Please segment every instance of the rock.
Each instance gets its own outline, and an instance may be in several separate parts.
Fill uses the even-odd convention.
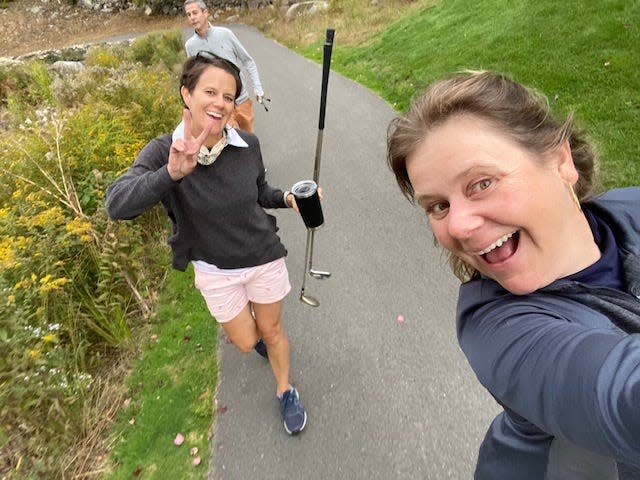
[[[60,60],[62,61],[57,61],[50,65],[49,69],[62,76],[71,75],[76,74],[84,68],[84,63],[77,61],[64,61]]]
[[[301,14],[312,15],[318,13],[318,12],[327,10],[329,7],[328,1],[319,0],[321,1],[306,1],[298,3],[295,3],[289,7],[285,15],[285,19],[289,21]]]

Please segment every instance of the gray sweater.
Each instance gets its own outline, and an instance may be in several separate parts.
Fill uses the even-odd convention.
[[[162,135],[150,141],[142,150],[129,170],[107,188],[106,205],[109,216],[114,219],[132,219],[161,202],[172,223],[173,232],[168,241],[173,253],[173,268],[185,270],[190,260],[201,260],[225,269],[258,266],[286,256],[287,252],[278,235],[275,217],[265,212],[264,208],[286,208],[283,191],[269,186],[265,179],[264,167],[257,137],[247,132],[240,132],[241,137],[249,146],[227,145],[214,163],[208,166],[198,164],[193,172],[179,181],[171,180],[167,168],[171,134]]]

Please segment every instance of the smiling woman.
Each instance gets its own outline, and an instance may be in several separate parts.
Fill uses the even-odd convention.
[[[406,116],[396,118],[390,125],[388,137],[388,161],[405,196],[423,207],[437,242],[448,251],[454,272],[463,282],[459,295],[457,317],[458,340],[478,378],[505,409],[492,424],[479,451],[475,479],[516,478],[526,480],[618,479],[618,463],[640,466],[640,415],[636,393],[640,388],[640,338],[631,334],[640,332],[640,188],[619,189],[595,196],[595,157],[583,134],[575,129],[571,118],[558,122],[550,113],[544,97],[502,75],[486,72],[472,72],[436,82],[414,103]]]
[[[173,254],[173,267],[182,271],[192,262],[195,274],[195,285],[200,291],[212,315],[238,349],[243,352],[257,351],[269,360],[273,372],[285,430],[292,435],[304,430],[308,418],[296,390],[289,382],[289,342],[281,320],[281,303],[291,289],[285,262],[286,250],[277,233],[276,219],[264,209],[297,207],[293,195],[267,184],[258,138],[251,133],[232,128],[228,123],[241,87],[238,69],[228,61],[207,55],[194,55],[184,63],[180,91],[185,107],[182,124],[172,133],[160,136],[145,146],[130,169],[108,187],[106,203],[109,216],[116,219],[131,219],[150,209],[158,202],[162,203],[173,225],[173,233],[169,240]]]

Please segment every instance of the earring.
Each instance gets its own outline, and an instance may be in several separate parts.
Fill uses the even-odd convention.
[[[569,187],[570,192],[573,199],[579,211],[582,211],[581,205],[574,188],[574,186],[570,184]]]

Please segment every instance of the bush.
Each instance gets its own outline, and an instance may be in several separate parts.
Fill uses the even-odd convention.
[[[166,247],[159,247],[159,240],[148,232],[157,232],[164,217],[157,208],[134,222],[111,222],[103,208],[105,187],[131,164],[138,151],[150,139],[173,128],[181,118],[175,64],[182,61],[178,33],[143,39],[130,50],[97,48],[87,59],[86,68],[72,78],[53,78],[44,64],[36,62],[14,65],[0,72],[1,117],[10,118],[0,135],[0,156],[3,165],[0,175],[0,382],[0,473],[19,470],[22,477],[59,478],[68,467],[62,460],[71,458],[64,450],[88,434],[87,425],[98,422],[103,413],[93,411],[94,418],[86,418],[105,386],[100,379],[119,356],[132,348],[133,332],[149,318],[156,291],[166,267]]]

